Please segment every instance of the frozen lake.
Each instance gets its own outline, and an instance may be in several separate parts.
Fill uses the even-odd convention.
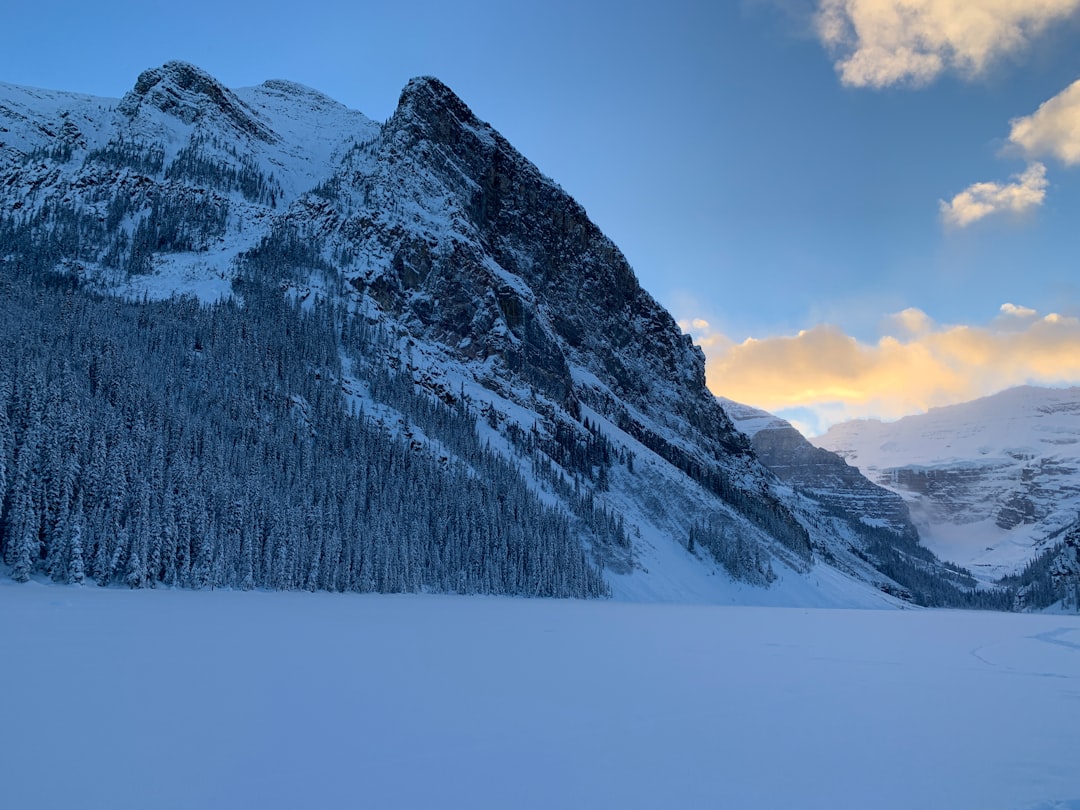
[[[4,808],[753,808],[1080,808],[1080,617],[927,611],[720,607],[453,597],[111,590],[0,582],[0,779]]]

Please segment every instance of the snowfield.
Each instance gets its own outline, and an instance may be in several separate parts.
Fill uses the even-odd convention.
[[[98,589],[0,581],[1,694],[0,765],[4,807],[15,808],[826,808],[1080,808],[1080,617],[911,610],[828,610],[670,605],[453,597]]]

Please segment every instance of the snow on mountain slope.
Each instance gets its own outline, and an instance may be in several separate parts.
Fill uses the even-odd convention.
[[[957,604],[957,592],[967,593],[965,606],[1002,607],[1009,605],[1009,594],[997,586],[978,592],[976,580],[966,571],[941,561],[921,541],[906,504],[899,495],[868,480],[856,467],[848,465],[839,455],[813,445],[786,421],[764,411],[720,397],[736,425],[747,433],[760,460],[803,501],[804,514],[815,514],[815,538],[821,555],[836,567],[854,574],[858,579],[874,581],[883,572],[895,583],[902,583],[906,590],[898,590],[886,580],[876,580],[880,589],[928,605]],[[1045,601],[1046,593],[1040,591],[1040,599]],[[1054,594],[1064,589],[1055,587]]]
[[[101,241],[122,230],[130,237],[151,208],[169,198],[185,198],[184,205],[215,209],[224,213],[225,222],[201,240],[193,240],[194,251],[154,250],[153,272],[116,273],[132,264],[123,244],[96,261],[81,261],[79,270],[90,280],[104,280],[135,297],[192,292],[209,301],[227,294],[237,256],[256,245],[270,233],[274,214],[329,178],[349,150],[376,138],[381,125],[313,90],[291,82],[272,80],[258,86],[230,91],[200,69],[179,61],[142,72],[132,90],[119,100],[0,84],[0,166],[9,170],[11,208],[25,219],[60,200],[107,223]]]
[[[20,164],[22,160],[47,143],[66,144],[76,148],[89,148],[104,142],[109,126],[109,116],[105,114],[115,106],[117,100],[81,94],[26,87],[0,82],[0,167],[9,168]]]
[[[844,457],[876,482],[904,496],[924,542],[939,555],[991,577],[1016,572],[1079,518],[1080,502],[1080,388],[1052,389],[1023,386],[967,403],[935,409],[890,423],[860,419],[835,426],[814,442]]]
[[[277,136],[276,149],[266,149],[264,170],[279,177],[286,192],[287,201],[316,187],[332,173],[350,147],[378,137],[381,127],[362,113],[351,109],[317,91],[299,84],[282,80],[269,80],[255,87],[236,89],[234,93],[262,118]]]

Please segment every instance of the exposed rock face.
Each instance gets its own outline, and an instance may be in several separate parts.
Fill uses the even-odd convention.
[[[1064,607],[1080,611],[1080,526],[1072,530],[1066,537],[1059,552],[1055,556],[1051,564],[1050,573],[1055,595],[1060,594]]]
[[[672,317],[641,287],[624,257],[587,217],[582,207],[544,176],[487,125],[477,120],[459,99],[436,78],[410,81],[385,131],[379,161],[391,171],[376,173],[377,193],[399,199],[412,197],[417,207],[428,208],[430,219],[449,212],[457,240],[445,241],[429,229],[407,235],[375,227],[377,247],[391,253],[391,273],[381,276],[384,303],[406,311],[454,347],[467,340],[466,353],[479,360],[496,357],[510,371],[571,410],[576,396],[617,422],[628,404],[670,428],[667,439],[679,444],[679,437],[693,436],[695,446],[705,441],[713,455],[746,455],[748,445],[704,387],[704,356],[677,327]],[[573,382],[571,365],[601,380],[601,386]],[[440,211],[430,211],[431,185],[441,190]],[[371,282],[357,276],[358,287]]]
[[[1080,611],[1080,521],[1052,535],[1046,539],[1044,548],[1018,573],[1006,576],[1003,581],[1015,590],[1014,609],[1041,610],[1054,607],[1068,611]]]

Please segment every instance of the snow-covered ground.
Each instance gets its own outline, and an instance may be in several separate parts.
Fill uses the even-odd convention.
[[[927,611],[871,611],[689,606],[454,597],[115,590],[0,582],[0,696],[0,781],[4,808],[288,808],[311,807],[430,808],[804,808],[1080,808],[1080,617]]]

